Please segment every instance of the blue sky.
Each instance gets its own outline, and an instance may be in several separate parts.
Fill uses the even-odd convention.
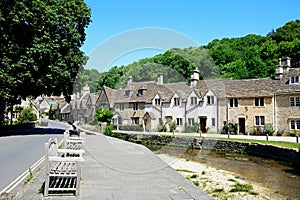
[[[127,31],[151,27],[160,28],[174,31],[187,37],[194,41],[199,45],[204,45],[215,39],[240,37],[251,34],[265,35],[273,29],[283,26],[286,22],[300,18],[300,0],[294,0],[226,0],[146,0],[84,0],[92,10],[92,22],[86,30],[87,37],[84,45],[82,49],[89,57],[97,48],[110,39]],[[125,65],[144,57],[150,57],[158,53],[164,52],[165,48],[137,48],[134,50],[125,52],[112,60],[109,64],[104,63],[110,66],[95,66],[98,61],[85,68],[95,68],[101,71],[115,65]],[[118,45],[109,47],[112,52],[117,51]],[[96,56],[101,60],[101,54]],[[95,60],[95,55],[90,57]],[[121,41],[119,47],[123,45]],[[160,40],[164,41],[164,37]]]

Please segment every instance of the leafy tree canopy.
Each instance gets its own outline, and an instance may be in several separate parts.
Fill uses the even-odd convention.
[[[133,76],[133,81],[157,80],[157,73],[164,73],[164,82],[167,83],[180,81],[183,79],[175,79],[173,75],[174,69],[177,74],[181,74],[183,78],[189,81],[191,70],[199,68],[202,79],[207,79],[219,77],[226,78],[240,79],[257,78],[274,77],[276,66],[280,57],[288,57],[292,58],[292,66],[300,66],[300,19],[286,23],[284,26],[272,31],[265,36],[250,34],[243,37],[235,38],[226,38],[213,40],[203,47],[193,47],[182,49],[171,49],[162,54],[159,54],[149,58],[142,59],[126,66],[114,67],[107,72],[101,73],[98,83],[98,89],[101,89],[104,85],[113,88],[125,87],[128,76]]]
[[[78,71],[86,59],[80,49],[85,40],[85,29],[91,21],[90,10],[84,2],[84,0],[44,0],[46,1],[36,0],[29,1],[25,0],[0,0],[0,7],[0,89],[0,121],[3,121],[4,108],[8,105],[18,103],[20,99],[31,95],[36,96],[44,93],[58,95],[62,92],[69,97],[73,90],[74,81]]]
[[[98,108],[95,113],[95,119],[97,120],[99,125],[101,126],[103,122],[104,123],[105,122],[109,124],[111,123],[113,115],[113,112],[107,109]]]

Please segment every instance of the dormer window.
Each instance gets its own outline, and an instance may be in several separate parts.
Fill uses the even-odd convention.
[[[214,103],[214,96],[207,96],[207,105],[213,105]]]
[[[180,104],[180,99],[177,97],[175,97],[174,100],[174,106],[179,106]]]
[[[130,93],[130,91],[128,90],[125,91],[125,96],[128,97],[129,97]]]
[[[154,100],[155,106],[160,106],[161,104],[161,99],[159,98],[157,98]]]
[[[197,105],[197,97],[192,97],[190,98],[191,102],[190,104],[193,105]]]
[[[143,96],[143,89],[139,89],[138,92],[137,96]]]
[[[294,77],[290,77],[290,84],[299,84],[300,81],[298,80],[300,79],[299,76],[292,76]]]

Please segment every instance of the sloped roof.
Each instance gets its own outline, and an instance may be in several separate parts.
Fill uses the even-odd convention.
[[[59,113],[66,114],[70,113],[71,109],[71,107],[69,103],[67,103],[61,108],[61,112]]]
[[[272,96],[279,86],[279,82],[275,80],[268,78],[262,78],[258,79],[246,79],[238,80],[226,79],[204,80],[199,81],[196,87],[199,90],[202,97],[207,93],[208,89],[209,89],[216,93],[219,97],[234,98],[257,97],[259,97]]]
[[[290,68],[288,72],[283,74],[282,79],[280,81],[280,87],[275,91],[278,93],[298,92],[300,92],[300,83],[296,84],[290,84],[289,82],[289,78],[292,77],[296,76],[300,76],[300,68]]]

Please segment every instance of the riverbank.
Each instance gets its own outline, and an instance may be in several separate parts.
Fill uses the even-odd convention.
[[[286,200],[287,198],[280,194],[279,195],[279,191],[274,191],[260,184],[250,181],[243,177],[238,174],[223,170],[214,168],[208,165],[200,163],[186,159],[173,157],[166,154],[157,154],[160,158],[166,162],[173,168],[196,185],[203,191],[211,196],[217,200],[225,200],[223,199],[231,200],[241,199],[250,200]]]

